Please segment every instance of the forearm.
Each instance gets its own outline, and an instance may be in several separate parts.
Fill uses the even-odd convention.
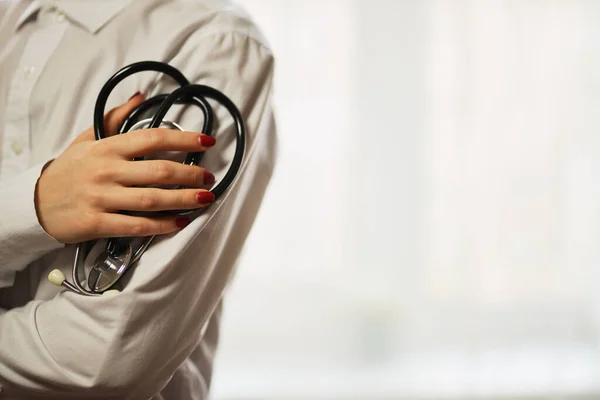
[[[35,204],[35,188],[42,169],[44,165],[37,165],[10,179],[2,181],[0,187],[0,209],[2,213],[0,220],[0,287],[11,286],[14,272],[23,269],[27,264],[52,250],[64,246],[46,233],[39,223],[36,213]]]

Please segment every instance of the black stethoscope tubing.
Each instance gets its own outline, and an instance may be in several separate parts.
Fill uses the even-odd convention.
[[[203,134],[213,135],[214,112],[206,99],[211,99],[225,107],[233,119],[236,133],[236,145],[232,162],[224,177],[211,191],[217,199],[229,188],[235,179],[242,165],[246,146],[246,132],[243,117],[233,102],[220,91],[205,85],[191,84],[180,71],[166,63],[151,61],[143,61],[126,66],[110,77],[100,91],[95,105],[93,118],[94,126],[94,133],[96,140],[106,139],[104,118],[107,101],[114,88],[127,77],[140,72],[153,71],[168,75],[181,86],[169,94],[157,95],[145,101],[129,114],[119,129],[119,134],[124,134],[130,130],[146,112],[158,107],[148,128],[159,128],[169,109],[176,104],[191,104],[201,109],[204,115]],[[84,262],[95,241],[90,241],[78,244],[73,267],[73,285],[63,278],[60,284],[71,291],[88,296],[96,296],[102,293],[85,287],[82,283],[84,271]],[[152,241],[154,236],[145,237],[143,244],[132,254],[130,248],[127,260],[113,277],[112,281],[102,292],[111,288],[130,268],[140,257]],[[114,256],[117,260],[118,242],[119,238],[109,238],[104,253],[108,257]],[[198,165],[203,156],[203,152],[192,152],[187,154],[184,164]],[[188,214],[196,210],[174,210],[149,213],[156,216]],[[102,272],[102,264],[98,270],[92,269],[96,275]],[[57,273],[60,277],[62,272],[55,270],[50,275]],[[133,160],[143,160],[142,156]]]

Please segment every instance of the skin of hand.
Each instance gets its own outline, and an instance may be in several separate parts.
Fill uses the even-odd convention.
[[[202,168],[165,160],[150,160],[132,161],[136,157],[141,157],[157,151],[173,151],[194,152],[205,151],[215,144],[215,138],[198,133],[175,131],[160,128],[136,130],[122,135],[116,135],[120,126],[128,114],[144,101],[144,97],[138,93],[126,103],[105,114],[105,127],[109,137],[96,141],[91,127],[77,137],[62,154],[46,166],[37,182],[35,193],[35,203],[38,220],[47,233],[62,243],[76,243],[96,239],[113,237],[146,236],[169,233],[184,228],[190,222],[188,218],[173,216],[150,217],[127,215],[126,211],[157,211],[202,208],[214,201],[214,194],[202,188],[215,182],[214,176]],[[146,187],[150,185],[179,185],[185,187],[180,189],[166,189]]]

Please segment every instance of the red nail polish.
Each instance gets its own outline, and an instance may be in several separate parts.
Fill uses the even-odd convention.
[[[204,178],[204,184],[207,185],[211,185],[215,183],[215,176],[211,173],[206,171],[205,170],[203,180]]]
[[[205,147],[210,147],[215,145],[216,141],[217,140],[213,137],[207,135],[204,135],[200,136],[200,144]]]
[[[187,218],[177,218],[175,222],[176,222],[176,226],[181,229],[182,229],[189,225],[191,221]]]
[[[200,192],[196,195],[196,199],[199,204],[206,204],[211,203],[214,201],[215,197],[213,193],[208,191],[206,192]]]
[[[139,95],[141,95],[141,94],[139,91],[137,92],[132,96],[130,97],[128,101]]]

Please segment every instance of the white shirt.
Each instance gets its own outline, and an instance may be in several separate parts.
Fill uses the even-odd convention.
[[[258,29],[241,9],[224,0],[42,0],[38,1],[0,1],[0,384],[3,389],[0,398],[14,399],[143,399],[186,400],[206,398],[217,340],[220,303],[271,176],[275,157],[276,135],[271,112],[272,53]],[[166,61],[180,70],[190,81],[215,87],[231,98],[244,115],[248,132],[247,151],[239,177],[230,190],[181,232],[159,238],[140,260],[121,295],[109,298],[89,298],[65,292],[47,282],[46,277],[53,268],[59,268],[70,278],[75,246],[64,246],[48,235],[37,222],[33,193],[43,165],[56,156],[81,132],[91,125],[95,98],[106,79],[123,66],[141,60]],[[235,141],[227,111],[215,106],[217,121],[217,145],[206,154],[202,165],[221,179],[229,166]],[[150,72],[129,77],[114,90],[106,110],[123,103],[138,90],[150,97],[176,88],[169,78]],[[187,130],[201,130],[202,117],[192,110],[177,121]]]

